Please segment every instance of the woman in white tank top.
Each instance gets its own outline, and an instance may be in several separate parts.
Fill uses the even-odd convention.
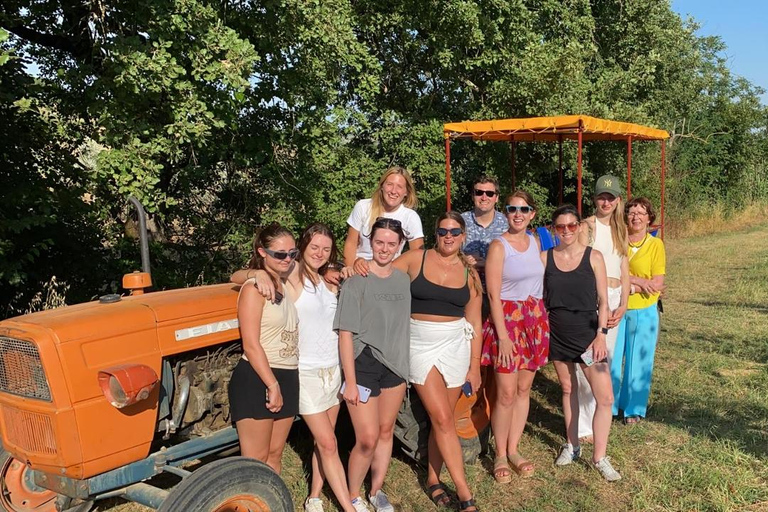
[[[614,351],[618,335],[623,325],[622,320],[627,308],[629,289],[629,274],[627,254],[627,231],[622,198],[622,189],[620,179],[611,175],[604,175],[597,180],[594,197],[595,215],[584,220],[587,228],[581,231],[582,242],[601,252],[605,262],[608,285],[608,301],[610,316],[607,325],[609,329],[606,339],[614,396],[617,395],[621,372],[621,361],[614,362]],[[577,368],[579,406],[579,437],[589,442],[592,437],[592,421],[596,405],[591,389],[582,371]],[[614,416],[618,412],[614,404]]]
[[[344,469],[338,454],[335,427],[340,405],[341,375],[338,344],[338,334],[332,328],[337,305],[337,287],[325,281],[321,275],[327,272],[338,272],[337,251],[334,236],[328,227],[320,223],[314,223],[305,229],[298,242],[299,256],[287,279],[297,291],[295,304],[299,320],[298,330],[299,412],[315,438],[315,447],[312,459],[312,472],[309,496],[305,501],[304,508],[306,512],[323,512],[323,503],[320,497],[325,480],[327,480],[343,511],[354,512]],[[268,300],[272,299],[274,291],[267,276],[257,272],[249,271],[256,279],[256,286]],[[238,271],[230,278],[234,282],[242,282],[250,277],[247,271]]]

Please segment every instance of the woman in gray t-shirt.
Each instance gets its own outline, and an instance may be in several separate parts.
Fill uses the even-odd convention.
[[[370,237],[373,254],[368,277],[352,276],[342,286],[334,324],[339,333],[339,352],[345,380],[343,391],[355,432],[356,443],[350,454],[348,471],[349,491],[356,509],[364,510],[360,490],[369,468],[372,472],[370,502],[376,510],[391,510],[391,505],[382,488],[391,457],[394,424],[406,390],[405,380],[409,370],[409,350],[410,280],[406,274],[393,268],[391,264],[405,236],[400,222],[394,219],[380,218],[373,224]]]

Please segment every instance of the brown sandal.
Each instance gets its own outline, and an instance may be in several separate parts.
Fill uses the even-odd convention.
[[[493,476],[497,483],[503,484],[510,483],[512,476],[512,472],[505,456],[499,456],[494,461]]]
[[[508,455],[508,459],[512,469],[522,478],[527,478],[533,476],[535,469],[535,467],[533,463],[527,460],[522,456],[518,454],[514,455]]]

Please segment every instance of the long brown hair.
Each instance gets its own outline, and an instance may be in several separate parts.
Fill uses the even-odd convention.
[[[406,185],[406,194],[402,204],[408,208],[415,209],[418,205],[418,201],[414,185],[410,174],[405,168],[398,166],[391,166],[382,176],[378,184],[371,197],[371,211],[369,221],[369,226],[373,226],[374,222],[381,216],[384,211],[383,200],[383,186],[389,176],[396,174],[401,175],[405,179]]]
[[[261,248],[270,248],[275,241],[282,237],[287,236],[293,239],[293,234],[287,229],[275,221],[257,232],[253,241],[253,255],[249,263],[248,269],[256,269],[265,270],[270,277],[276,289],[279,287],[276,278],[266,269],[265,261],[257,249]]]
[[[435,230],[436,238],[437,240],[437,230],[440,224],[444,220],[452,220],[459,224],[462,232],[466,233],[466,224],[462,216],[455,211],[446,211],[437,218],[435,225]],[[457,255],[467,271],[472,277],[473,286],[478,294],[482,294],[482,285],[476,277],[473,265],[468,260],[466,256],[460,248]]]
[[[315,235],[322,235],[328,237],[331,241],[331,248],[328,263],[337,263],[338,256],[335,238],[332,232],[328,226],[319,222],[315,222],[307,227],[302,233],[299,239],[298,250],[299,248],[298,267],[299,280],[303,287],[306,278],[316,287],[319,282],[319,278],[318,274],[307,266],[304,257],[305,252]]]

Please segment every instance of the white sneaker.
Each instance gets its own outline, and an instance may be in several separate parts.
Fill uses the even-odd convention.
[[[356,497],[356,498],[352,500],[352,505],[356,512],[371,512],[370,509],[364,500],[360,497]]]
[[[561,450],[558,456],[555,461],[555,466],[562,466],[569,465],[580,457],[580,446],[574,447],[569,443],[565,443],[567,444],[562,445]]]
[[[609,457],[606,456],[594,463],[594,466],[608,482],[614,482],[619,480],[623,477],[613,468],[610,462]]]
[[[318,498],[310,498],[305,499],[304,508],[305,512],[324,512],[322,499]]]
[[[380,489],[373,495],[369,495],[369,500],[375,511],[376,512],[395,512],[394,506],[390,502],[386,494]]]

